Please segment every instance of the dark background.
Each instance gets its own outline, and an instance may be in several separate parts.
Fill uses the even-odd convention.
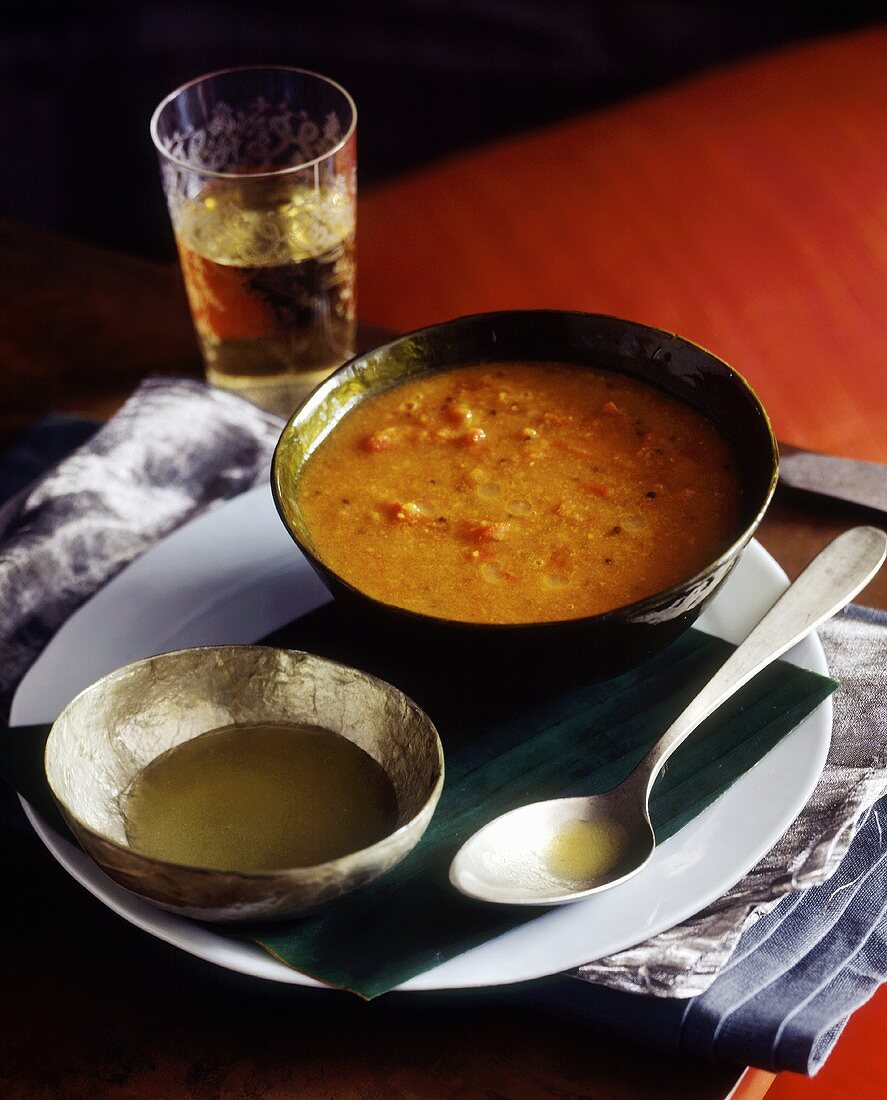
[[[871,0],[721,3],[672,0],[268,0],[215,2],[107,2],[52,4],[37,2],[6,7],[0,28],[0,147],[4,152],[0,186],[0,215],[152,257],[171,257],[173,249],[147,124],[154,106],[168,91],[198,74],[227,66],[269,62],[316,69],[340,81],[355,95],[359,110],[359,163],[362,188],[453,151],[623,99],[709,65],[817,35],[853,28],[884,18],[885,4]]]

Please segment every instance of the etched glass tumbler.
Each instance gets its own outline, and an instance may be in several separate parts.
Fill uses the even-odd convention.
[[[210,383],[235,391],[270,411],[288,415],[309,390],[355,352],[355,291],[356,107],[350,95],[338,84],[318,74],[286,67],[236,68],[200,77],[173,92],[157,106],[151,125],[189,302]]]

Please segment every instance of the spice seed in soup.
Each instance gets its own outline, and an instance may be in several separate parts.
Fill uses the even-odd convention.
[[[310,458],[297,487],[299,504],[318,557],[342,578],[374,598],[409,610],[454,620],[485,623],[543,622],[570,619],[603,612],[651,595],[693,575],[726,548],[739,526],[740,486],[732,451],[713,424],[695,409],[641,381],[615,373],[554,363],[508,363],[465,366],[407,381],[364,402],[347,415]]]

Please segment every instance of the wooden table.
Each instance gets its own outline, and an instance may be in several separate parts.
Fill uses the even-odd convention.
[[[551,307],[614,314],[680,333],[715,351],[752,382],[772,417],[778,439],[809,449],[887,462],[887,377],[883,333],[887,309],[887,146],[882,139],[887,104],[887,26],[809,44],[714,71],[621,105],[462,154],[398,180],[364,197],[359,214],[361,317],[402,332],[461,314],[494,309]]]
[[[8,1010],[0,1044],[0,1092],[4,1097],[37,1100],[248,1097],[508,1098],[591,1097],[601,1100],[656,1097],[695,1100],[763,1096],[772,1075],[665,1056],[496,1003],[494,996],[465,994],[386,997],[369,1005],[343,995],[275,986],[219,970],[155,940],[123,922],[73,883],[33,836],[5,840],[0,856],[8,898],[23,897],[3,907],[4,944],[2,985]],[[0,227],[0,445],[6,446],[32,421],[49,408],[106,416],[146,373],[200,374],[197,354],[177,271],[7,224]],[[765,544],[792,574],[833,534],[870,516],[856,509],[780,492],[760,533]],[[862,598],[887,607],[887,592],[879,581]],[[379,331],[363,330],[364,342],[377,340]]]

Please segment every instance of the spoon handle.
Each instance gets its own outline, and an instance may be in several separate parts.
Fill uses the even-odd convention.
[[[845,532],[823,549],[781,596],[637,766],[633,777],[645,782],[647,796],[666,761],[700,723],[760,671],[849,603],[879,569],[887,552],[887,533],[875,527],[861,526]]]

